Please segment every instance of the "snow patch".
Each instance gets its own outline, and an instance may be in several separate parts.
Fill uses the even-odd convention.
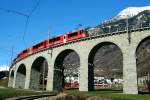
[[[118,15],[114,17],[104,21],[104,23],[116,21],[118,20],[130,18],[137,15],[141,12],[145,11],[146,10],[150,10],[150,6],[146,6],[142,7],[129,7],[121,11]]]
[[[150,6],[146,6],[142,7],[129,7],[121,11],[116,17],[118,17],[120,19],[124,19],[132,17],[136,15],[145,10],[150,10]]]

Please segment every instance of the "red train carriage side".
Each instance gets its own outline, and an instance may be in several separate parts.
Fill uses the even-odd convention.
[[[30,48],[26,49],[19,54],[18,55],[15,61],[13,62],[15,62],[25,57],[30,54],[41,50],[49,46],[55,46],[61,44],[63,44],[67,42],[74,41],[77,39],[88,37],[88,35],[85,30],[81,29],[82,30],[75,30],[75,31],[64,34],[51,38],[47,40],[45,40],[35,45]]]
[[[53,46],[53,38],[49,38],[51,39],[48,39],[48,46]]]
[[[55,46],[59,44],[63,44],[64,42],[64,34],[58,36],[48,39],[49,44],[48,42],[48,46]]]
[[[48,41],[46,40],[43,41],[33,46],[32,47],[32,53],[39,51],[47,47],[48,45]]]
[[[88,34],[84,31],[86,30],[81,29],[83,30],[78,30],[68,33],[66,33],[66,36],[67,42],[76,40],[77,39],[88,37]]]
[[[24,50],[19,54],[18,55],[16,59],[16,61],[17,61],[27,56],[28,56],[31,51],[30,52],[30,48],[28,48]]]
[[[73,88],[71,89],[79,88],[79,83],[65,83],[64,86],[64,88],[69,89],[70,89]]]

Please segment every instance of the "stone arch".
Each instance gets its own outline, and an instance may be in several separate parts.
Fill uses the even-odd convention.
[[[134,49],[135,56],[137,51],[137,50],[141,44],[145,41],[149,40],[150,39],[150,35],[148,34],[149,35],[145,34],[147,35],[143,35],[138,39],[137,40],[135,44],[135,51]]]
[[[19,66],[16,73],[16,77],[15,86],[17,88],[21,88],[22,90],[25,86],[26,70],[26,68],[25,64],[23,64],[19,65]]]
[[[150,91],[150,86],[147,84],[150,83],[150,66],[149,68],[150,64],[150,36],[148,36],[144,38],[140,41],[139,42],[137,45],[136,50],[135,48],[136,52],[135,50],[136,60],[137,72],[137,76],[138,82],[137,80],[138,84],[138,91],[141,92]]]
[[[10,71],[9,80],[9,87],[13,87],[14,75],[14,70],[12,70]]]
[[[11,70],[10,74],[11,75],[9,76],[14,78],[14,70]]]
[[[42,90],[40,89],[45,90],[46,88],[47,80],[48,68],[48,64],[46,58],[45,58],[41,56],[37,58],[33,61],[31,68],[30,84],[29,88],[35,90]]]
[[[70,72],[69,71],[67,72],[66,69],[70,69],[72,67],[74,67],[74,69],[72,68],[70,71],[73,70],[72,74],[73,72],[74,74],[75,69],[78,75],[79,73],[78,67],[80,66],[80,59],[78,54],[75,50],[69,49],[67,49],[62,51],[56,56],[56,59],[54,61],[54,74],[53,81],[54,79],[53,84],[54,84],[53,89],[59,91],[63,89],[65,84],[65,78],[66,74]],[[69,65],[70,62],[68,61],[69,63],[68,64],[66,63],[65,62],[66,59],[69,54],[72,55],[76,55],[76,58],[74,58],[73,62]],[[78,84],[79,86],[79,81]]]
[[[93,47],[90,52],[88,56],[88,73],[89,75],[88,79],[89,81],[88,82],[89,90],[93,90],[96,89],[94,85],[95,84],[101,84],[100,80],[98,78],[99,82],[96,82],[96,80],[94,84],[94,77],[97,78],[94,76],[97,76],[105,78],[106,77],[101,75],[105,72],[107,72],[107,75],[111,74],[114,75],[115,75],[113,71],[109,71],[111,72],[109,74],[108,71],[109,73],[108,67],[111,70],[112,70],[111,67],[113,67],[116,71],[118,74],[119,75],[121,74],[120,78],[123,78],[123,54],[121,48],[119,46],[112,42],[103,42],[99,43],[94,46]],[[109,62],[108,60],[110,60],[105,58],[110,58],[112,57],[113,59],[112,58]],[[111,63],[115,63],[116,64],[113,64],[117,66],[112,66]],[[115,54],[117,53],[118,54],[116,57]],[[96,59],[96,55],[98,55],[97,57]],[[115,57],[114,58],[112,56],[115,56]],[[119,62],[117,61],[118,59],[119,61]],[[99,54],[97,53],[100,52]],[[111,52],[112,54],[109,53]],[[118,69],[118,73],[117,71]],[[102,53],[104,54],[101,54]],[[103,64],[104,63],[106,64]],[[120,71],[122,72],[119,72]]]

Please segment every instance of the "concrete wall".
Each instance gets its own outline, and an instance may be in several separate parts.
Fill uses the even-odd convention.
[[[15,88],[17,88],[24,89],[25,85],[25,78],[26,76],[25,75],[21,73],[17,73],[15,84]]]
[[[32,69],[31,72],[30,85],[30,87],[29,88],[34,90],[38,90],[39,88],[40,76],[40,72],[34,69]]]
[[[144,31],[132,32],[131,35],[131,43],[129,44],[128,38],[128,34],[121,34],[104,37],[95,38],[93,39],[89,39],[84,41],[80,41],[73,43],[69,43],[71,44],[64,45],[54,48],[53,47],[52,55],[48,53],[48,49],[47,51],[40,52],[38,53],[28,57],[22,60],[15,65],[13,67],[14,71],[21,63],[25,63],[27,66],[27,71],[25,84],[25,88],[28,89],[29,89],[29,84],[31,79],[32,81],[32,77],[30,80],[31,71],[31,67],[36,58],[40,57],[40,56],[44,57],[47,61],[48,65],[48,75],[47,90],[51,90],[52,91],[56,89],[56,87],[59,87],[61,84],[60,80],[57,80],[57,75],[54,75],[55,70],[54,65],[54,63],[56,59],[59,55],[62,52],[69,49],[74,51],[79,55],[80,61],[80,74],[79,78],[80,82],[79,90],[82,91],[88,91],[89,89],[88,78],[89,80],[88,65],[89,61],[88,60],[89,55],[91,51],[96,45],[101,43],[108,42],[112,43],[119,47],[122,53],[123,57],[123,80],[124,78],[123,89],[124,93],[131,94],[137,94],[138,92],[137,85],[137,81],[136,62],[136,54],[135,56],[136,49],[140,42],[141,41],[146,37],[150,36],[150,31],[148,30],[142,30]],[[55,86],[54,87],[54,83],[60,83]],[[13,78],[16,79],[16,76]],[[52,51],[50,50],[49,50],[50,52]],[[15,84],[15,82],[12,83]],[[56,81],[58,82],[53,82]]]
[[[10,70],[9,75],[8,87],[13,87],[14,75],[14,71],[12,70]]]

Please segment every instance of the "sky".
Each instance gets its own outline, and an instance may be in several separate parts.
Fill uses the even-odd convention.
[[[27,21],[27,17],[11,11],[15,11],[28,15],[32,11],[36,4],[37,4],[38,0],[0,0],[0,54],[0,67],[5,66],[9,66],[12,57],[14,58],[18,53],[28,47],[30,47],[35,44],[43,40],[48,38],[48,33],[50,33],[50,36],[55,36],[59,34],[62,34],[66,32],[71,31],[77,28],[79,24],[82,24],[82,27],[93,27],[101,23],[105,20],[117,15],[120,11],[128,7],[135,7],[150,6],[150,1],[148,0],[40,0],[39,4],[35,10],[33,12],[28,21],[27,29],[26,27],[25,29],[25,25]],[[24,35],[24,39],[23,41],[23,37]]]

